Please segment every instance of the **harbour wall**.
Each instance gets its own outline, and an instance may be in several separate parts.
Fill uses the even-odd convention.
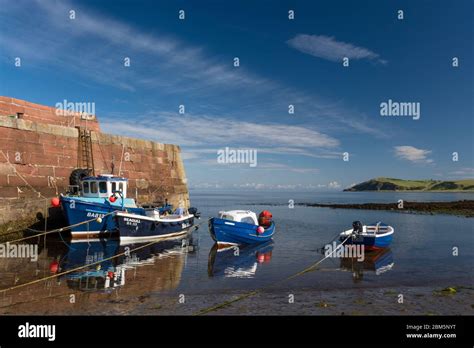
[[[189,199],[186,177],[179,146],[122,136],[101,133],[99,123],[95,115],[84,118],[80,114],[69,116],[58,116],[55,108],[45,106],[7,97],[0,97],[0,225],[23,223],[29,224],[50,214],[47,210],[50,204],[50,199],[67,190],[71,172],[78,166],[79,143],[78,138],[79,134],[78,125],[91,130],[92,150],[96,174],[112,173],[129,179],[128,196],[136,199],[138,203],[162,203],[166,200],[175,206],[182,205],[189,207]]]

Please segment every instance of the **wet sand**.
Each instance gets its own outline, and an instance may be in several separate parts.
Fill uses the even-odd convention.
[[[441,214],[453,215],[467,217],[474,217],[474,200],[460,200],[462,201],[442,202],[413,202],[403,201],[403,208],[399,208],[398,203],[375,203],[353,204],[331,204],[309,203],[302,203],[296,204],[301,206],[316,207],[323,207],[337,209],[351,209],[374,210],[381,210],[405,213]]]
[[[272,289],[260,290],[249,297],[250,291],[224,291],[209,293],[195,293],[185,294],[184,303],[180,303],[180,293],[151,293],[141,296],[120,295],[120,291],[102,295],[100,301],[88,301],[88,296],[80,296],[75,304],[56,306],[59,302],[63,303],[69,300],[70,294],[58,294],[31,301],[27,301],[0,307],[0,314],[5,315],[14,314],[61,315],[193,315],[474,315],[474,288],[458,286],[451,289],[426,287],[405,287],[316,290],[309,288],[303,288],[292,291],[284,289]],[[291,293],[294,297],[294,302],[290,304],[289,297]],[[403,295],[403,303],[399,303],[399,294]]]

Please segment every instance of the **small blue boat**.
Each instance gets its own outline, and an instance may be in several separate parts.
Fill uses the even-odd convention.
[[[254,212],[242,210],[233,210],[231,211],[221,211],[218,218],[211,218],[209,222],[209,229],[212,239],[217,243],[221,245],[232,245],[247,244],[262,243],[271,240],[275,232],[275,222],[267,220],[263,225]],[[262,218],[263,211],[260,217]]]
[[[364,245],[365,250],[374,250],[386,248],[391,244],[393,238],[394,228],[382,222],[378,222],[370,225],[364,225],[359,221],[353,221],[353,228],[343,232],[340,235],[340,241],[344,241],[349,236],[345,244],[349,244]]]

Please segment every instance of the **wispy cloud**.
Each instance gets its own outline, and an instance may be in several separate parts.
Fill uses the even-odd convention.
[[[233,109],[233,117],[252,119],[266,119],[283,114],[291,102],[296,105],[299,122],[313,124],[317,118],[319,130],[342,132],[354,132],[378,136],[385,134],[369,123],[360,113],[350,110],[346,106],[288,86],[273,78],[268,78],[250,70],[244,65],[235,70],[230,62],[222,59],[223,52],[214,52],[198,42],[189,43],[175,36],[156,30],[153,34],[145,32],[127,23],[122,22],[103,13],[94,12],[82,5],[73,2],[39,1],[28,2],[20,0],[6,3],[0,11],[0,57],[11,64],[13,57],[21,56],[26,67],[49,68],[59,71],[76,83],[88,84],[93,87],[92,81],[128,92],[133,96],[139,90],[140,99],[156,100],[157,90],[160,97],[191,104],[200,103],[200,112],[214,112],[218,114]],[[131,67],[126,69],[123,65],[124,56],[131,58]],[[31,14],[27,22],[23,20],[21,15],[28,8]],[[69,19],[68,14],[70,9],[76,10],[76,20]]]
[[[282,148],[289,152],[296,152],[306,148],[319,148],[332,149],[340,145],[339,140],[326,134],[320,132],[316,129],[288,124],[266,123],[251,122],[216,116],[187,114],[186,116],[166,113],[162,114],[158,113],[142,117],[137,120],[123,120],[119,122],[108,120],[102,122],[103,131],[131,136],[138,134],[149,139],[169,143],[178,143],[184,146],[242,146],[268,149],[270,147]],[[156,127],[149,127],[152,123]]]
[[[419,163],[426,164],[433,163],[433,160],[428,158],[428,156],[432,151],[430,150],[420,149],[413,146],[409,146],[405,145],[406,146],[395,146],[394,148],[395,154],[398,158],[410,161],[414,163]]]
[[[450,177],[451,176],[458,177],[473,178],[474,176],[474,168],[470,167],[464,167],[457,170],[449,172]]]
[[[366,48],[357,46],[353,44],[340,41],[338,41],[333,37],[322,35],[317,35],[299,34],[287,41],[288,45],[304,53],[320,58],[336,62],[341,62],[344,57],[352,59],[365,59],[375,61],[386,65],[386,61],[380,58],[380,55]]]

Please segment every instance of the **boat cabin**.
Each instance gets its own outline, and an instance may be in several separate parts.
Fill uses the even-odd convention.
[[[83,197],[94,198],[107,198],[114,194],[114,192],[121,191],[124,199],[125,199],[127,195],[127,185],[128,179],[121,177],[114,176],[109,174],[102,174],[95,177],[85,177],[81,182],[81,191]]]
[[[254,225],[258,225],[258,220],[256,215],[254,212],[243,210],[234,210],[230,211],[220,211],[219,214],[219,218],[232,221],[245,223]]]

